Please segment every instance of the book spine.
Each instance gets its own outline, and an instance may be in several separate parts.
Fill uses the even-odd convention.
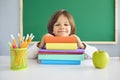
[[[80,65],[81,63],[81,61],[77,60],[40,60],[39,63],[42,64],[52,64],[55,65],[53,64],[57,65],[55,64],[62,65]]]
[[[64,55],[66,54],[38,54],[38,60],[44,59],[47,60],[82,60],[80,61],[84,60],[84,54],[77,55],[73,54],[75,55],[69,54]]]
[[[45,43],[76,43],[77,42],[76,37],[73,36],[69,37],[56,37],[46,36],[45,39]]]
[[[67,53],[72,52],[84,52],[84,49],[71,50],[49,50],[43,49],[39,49],[38,53],[39,52],[69,52]]]
[[[71,50],[52,50],[40,49],[38,52],[38,54],[83,54],[84,52],[84,50],[83,49]]]
[[[80,54],[85,54],[82,52],[40,52],[37,54],[74,54],[72,55],[77,54],[75,55]]]
[[[46,43],[46,49],[51,50],[77,50],[77,43]]]

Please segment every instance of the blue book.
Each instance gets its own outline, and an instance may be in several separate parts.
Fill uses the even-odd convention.
[[[79,60],[39,60],[39,63],[42,64],[46,64],[59,65],[80,65],[81,63],[81,61]]]

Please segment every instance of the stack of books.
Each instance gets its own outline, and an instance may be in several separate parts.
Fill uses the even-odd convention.
[[[46,38],[45,36],[46,49],[40,49],[38,52],[38,62],[41,64],[64,64],[75,65],[80,64],[83,59],[84,61],[84,50],[82,49],[78,49],[77,45],[77,41],[75,37],[71,36],[73,37],[55,37],[47,36]]]

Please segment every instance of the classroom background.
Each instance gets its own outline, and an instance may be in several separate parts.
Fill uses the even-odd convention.
[[[8,56],[10,55],[10,51],[9,48],[8,43],[11,39],[10,34],[12,34],[16,37],[14,38],[17,38],[17,36],[20,31],[20,0],[0,0],[0,56]],[[107,51],[111,57],[115,57],[120,56],[120,26],[119,28],[120,23],[119,22],[120,16],[119,11],[120,13],[120,1],[118,0],[118,23],[117,30],[118,34],[117,32],[118,37],[117,35],[118,39],[117,37],[118,41],[117,44],[89,44],[92,45],[98,48],[99,49]]]

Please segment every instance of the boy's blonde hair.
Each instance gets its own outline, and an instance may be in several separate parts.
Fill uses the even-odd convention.
[[[54,15],[50,18],[48,25],[48,33],[53,34],[53,27],[59,17],[59,16],[63,15],[68,18],[68,20],[71,26],[71,31],[70,35],[73,34],[77,33],[76,32],[75,24],[74,21],[73,17],[68,11],[64,10],[59,10],[54,13],[56,14],[52,14]]]

